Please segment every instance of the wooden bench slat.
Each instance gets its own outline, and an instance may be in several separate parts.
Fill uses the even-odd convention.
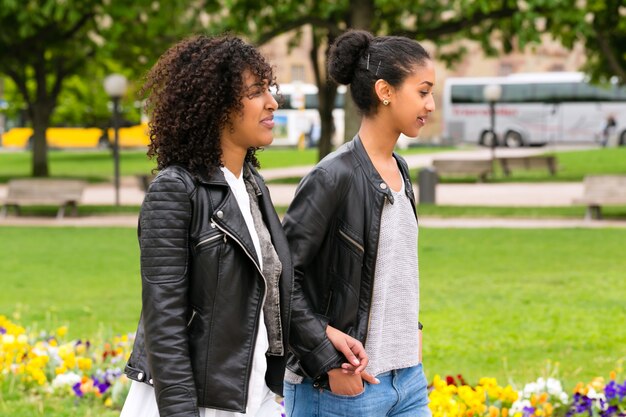
[[[36,179],[15,179],[9,181],[7,194],[0,216],[6,216],[9,206],[15,207],[19,214],[19,206],[25,204],[60,205],[59,210],[57,213],[57,218],[61,218],[64,216],[66,207],[72,207],[75,215],[76,213],[76,208],[82,197],[83,192],[86,186],[86,182],[81,180]]]
[[[532,155],[528,156],[502,157],[495,158],[499,161],[502,170],[508,177],[513,169],[524,169],[528,170],[533,169],[547,169],[551,175],[555,175],[557,167],[556,157],[552,155]]]
[[[438,175],[474,175],[478,176],[479,180],[485,180],[487,176],[493,174],[493,164],[491,159],[474,159],[470,160],[452,159],[447,160],[441,159],[433,159],[433,165]]]
[[[587,206],[586,218],[601,218],[601,207],[608,205],[626,205],[626,175],[589,175],[584,178],[583,183],[583,197],[574,200],[574,204],[583,204]]]

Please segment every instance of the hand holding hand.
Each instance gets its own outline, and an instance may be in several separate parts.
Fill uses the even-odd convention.
[[[330,390],[335,394],[352,396],[360,394],[364,389],[363,381],[360,375],[348,374],[343,373],[342,369],[337,369],[329,370],[328,374]]]
[[[372,384],[377,384],[380,382],[369,373],[364,371],[368,363],[369,359],[365,350],[361,342],[354,338],[329,325],[325,328],[327,336],[335,348],[343,354],[349,362],[342,364],[341,372],[350,375],[361,375],[362,379]]]

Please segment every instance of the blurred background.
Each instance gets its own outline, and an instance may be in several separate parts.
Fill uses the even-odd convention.
[[[302,176],[320,159],[354,135],[360,122],[347,88],[338,86],[327,75],[326,59],[330,43],[348,28],[364,29],[378,35],[403,35],[421,42],[436,61],[435,111],[418,138],[399,137],[398,151],[408,162],[419,201],[421,293],[425,369],[432,384],[431,402],[435,416],[561,416],[574,409],[575,394],[619,402],[615,411],[598,402],[593,412],[616,416],[626,408],[623,362],[626,357],[626,7],[624,0],[373,0],[315,1],[278,0],[268,3],[245,0],[0,0],[0,251],[0,416],[117,416],[129,385],[121,374],[140,312],[139,258],[135,232],[139,208],[155,164],[146,158],[149,116],[143,110],[142,77],[166,49],[188,35],[233,33],[259,46],[273,66],[284,104],[275,114],[275,142],[258,155],[278,213],[284,213]],[[462,398],[450,387],[471,386]]]

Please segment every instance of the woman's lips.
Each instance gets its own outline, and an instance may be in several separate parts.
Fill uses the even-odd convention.
[[[273,121],[273,117],[262,119],[260,123],[266,127],[270,129],[274,128],[275,122]]]

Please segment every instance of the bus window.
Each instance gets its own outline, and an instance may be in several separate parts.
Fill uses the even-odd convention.
[[[532,94],[530,86],[523,84],[512,84],[510,85],[504,85],[502,89],[502,96],[501,101],[504,102],[515,102],[513,103],[525,102],[529,100]]]
[[[483,91],[484,85],[454,85],[451,89],[451,97],[452,103],[480,103],[484,102]]]

